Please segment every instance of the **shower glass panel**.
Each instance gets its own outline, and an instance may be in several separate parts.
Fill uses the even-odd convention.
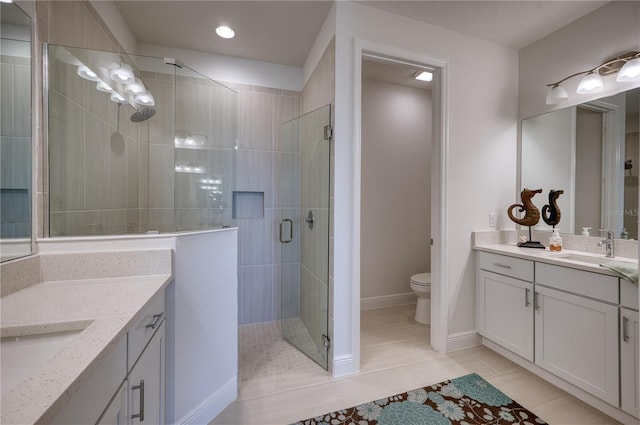
[[[219,211],[227,208],[230,202],[215,192],[231,193],[234,157],[231,152],[237,125],[237,94],[190,69],[174,65],[165,59],[59,46],[48,45],[45,54],[48,88],[49,236],[114,235],[216,228],[232,224]],[[219,133],[224,133],[228,147],[224,152],[216,150]]]
[[[281,324],[283,337],[322,367],[328,370],[328,310],[329,276],[330,141],[326,136],[325,128],[330,126],[330,104],[283,124],[279,152],[279,172],[278,176],[281,218],[279,232],[281,251]]]
[[[232,197],[233,193],[236,161],[238,98],[237,93],[185,66],[176,70],[175,160],[175,222],[177,231],[196,230],[230,225],[232,221]]]

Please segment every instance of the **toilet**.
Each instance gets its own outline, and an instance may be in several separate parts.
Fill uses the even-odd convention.
[[[415,315],[415,319],[418,323],[425,324],[430,324],[430,300],[431,278],[431,273],[419,273],[410,277],[410,287],[417,296],[417,303]]]

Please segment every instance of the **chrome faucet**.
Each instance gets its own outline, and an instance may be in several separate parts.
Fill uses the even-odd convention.
[[[606,239],[601,240],[597,245],[598,247],[605,245],[606,249],[606,257],[611,258],[615,257],[614,252],[614,232],[611,230],[607,230],[606,233]]]

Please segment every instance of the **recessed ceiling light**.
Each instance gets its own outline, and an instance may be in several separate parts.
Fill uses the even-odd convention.
[[[418,71],[413,75],[413,79],[414,78],[421,81],[432,81],[434,75],[430,72],[424,71]]]
[[[222,26],[216,27],[216,32],[218,36],[223,37],[221,38],[229,39],[234,38],[235,34],[234,30],[227,26]]]

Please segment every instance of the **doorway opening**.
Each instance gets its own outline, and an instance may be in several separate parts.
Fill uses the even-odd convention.
[[[356,44],[355,67],[355,109],[357,154],[355,159],[357,204],[355,218],[359,233],[355,241],[355,256],[359,261],[354,288],[353,321],[359,325],[353,329],[354,345],[358,349],[353,353],[360,356],[363,345],[367,343],[360,332],[360,313],[372,307],[396,304],[400,305],[412,295],[408,277],[419,272],[431,271],[429,343],[435,351],[447,352],[448,328],[447,324],[448,308],[444,270],[446,247],[446,204],[445,200],[447,155],[446,96],[447,63],[439,59],[412,54],[408,52],[359,40]],[[416,233],[424,231],[422,243],[415,258],[422,257],[422,261],[414,260],[414,268],[396,264],[397,269],[407,268],[393,279],[397,294],[380,292],[381,299],[370,290],[375,289],[365,280],[370,273],[362,269],[377,256],[387,260],[385,253],[371,253],[367,240],[371,231],[369,220],[377,215],[377,220],[382,220],[385,231],[399,231],[403,227],[411,227],[413,223],[405,218],[404,204],[387,193],[390,187],[372,187],[366,180],[371,168],[367,140],[370,135],[365,127],[369,112],[379,106],[375,101],[371,102],[367,79],[371,62],[376,67],[400,68],[411,76],[419,70],[431,71],[432,75],[430,98],[426,103],[430,103],[430,112],[419,113],[412,111],[402,114],[399,109],[389,108],[388,115],[394,114],[398,120],[423,121],[422,154],[424,167],[411,183],[422,183],[404,194],[408,204],[419,198],[424,206],[421,227]],[[402,164],[402,149],[393,143],[399,139],[392,133],[382,150],[392,148],[388,155],[397,155],[401,158],[392,158],[396,164]],[[408,250],[421,245],[419,241],[412,246],[397,246],[391,249],[396,259]],[[388,197],[390,202],[378,201],[382,207],[373,210],[367,209],[372,197]],[[379,179],[392,172],[393,167],[375,167]],[[404,191],[404,187],[397,183],[395,191]],[[372,137],[380,137],[379,133],[374,129]],[[418,163],[411,161],[412,167],[419,167]],[[401,314],[412,315],[411,309]],[[425,145],[431,145],[425,155]],[[420,191],[420,196],[410,196]],[[386,209],[388,219],[383,218]],[[387,80],[384,84],[395,84]],[[430,120],[430,126],[423,127]]]

